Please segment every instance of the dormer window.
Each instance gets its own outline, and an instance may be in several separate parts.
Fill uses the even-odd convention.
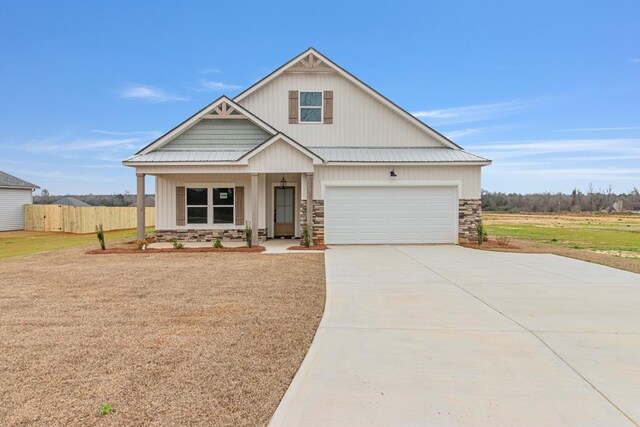
[[[299,111],[300,123],[322,123],[323,97],[323,93],[319,91],[299,91]]]

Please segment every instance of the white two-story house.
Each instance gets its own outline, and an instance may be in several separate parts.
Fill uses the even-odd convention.
[[[470,153],[407,112],[311,47],[232,99],[223,95],[122,163],[136,169],[138,198],[144,198],[145,176],[155,177],[156,205],[156,236],[158,240],[181,239],[191,241],[243,238],[245,227],[251,223],[254,243],[268,238],[299,237],[306,223],[316,244],[449,243],[476,239],[481,207],[481,169],[491,161]],[[138,233],[144,236],[144,210],[139,210]]]

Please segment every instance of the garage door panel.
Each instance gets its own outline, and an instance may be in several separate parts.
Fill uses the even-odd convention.
[[[455,243],[457,239],[457,207],[458,203],[456,187],[380,186],[382,187],[327,187],[325,198],[325,240],[329,243],[339,244],[408,243]]]

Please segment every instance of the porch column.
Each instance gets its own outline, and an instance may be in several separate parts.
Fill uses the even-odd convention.
[[[251,217],[251,226],[253,231],[252,238],[252,244],[256,246],[259,242],[258,236],[259,232],[259,222],[258,218],[259,204],[259,186],[258,173],[251,173],[251,198],[252,202]]]
[[[141,240],[145,239],[145,178],[145,174],[141,173],[136,173],[137,181],[137,197],[136,201],[137,211],[137,239]]]
[[[307,226],[311,242],[313,245],[313,173],[308,172],[306,175],[307,199]]]

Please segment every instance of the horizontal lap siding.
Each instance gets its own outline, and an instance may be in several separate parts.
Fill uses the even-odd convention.
[[[339,75],[324,73],[286,73],[242,100],[240,104],[278,129],[306,146],[443,146],[432,137],[428,135],[417,126],[385,106]],[[313,124],[289,124],[289,90],[333,91],[333,116],[331,125]]]
[[[0,188],[0,231],[19,230],[24,228],[24,205],[32,203],[32,189],[22,189]]]
[[[389,173],[393,167],[398,176],[394,180],[433,181],[449,181],[458,180],[462,181],[461,199],[479,199],[481,191],[480,166],[321,166],[316,168],[314,183],[314,192],[316,199],[322,199],[321,188],[322,181],[372,181],[391,180]]]
[[[210,149],[225,149],[243,151],[247,151],[253,148],[270,137],[268,133],[248,120],[240,119],[206,119],[199,122],[181,134],[162,148],[164,150],[187,150]]]

